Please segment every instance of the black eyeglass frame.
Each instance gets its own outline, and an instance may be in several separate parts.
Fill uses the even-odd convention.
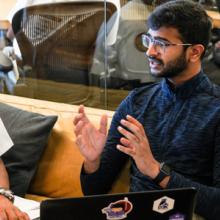
[[[141,36],[143,48],[144,46],[146,50],[146,52],[149,48],[151,43],[154,47],[154,49],[161,52],[162,50],[165,53],[166,48],[170,46],[191,46],[194,44],[186,43],[173,43],[166,41],[165,41],[161,39],[156,39],[149,34],[147,33],[143,33]]]

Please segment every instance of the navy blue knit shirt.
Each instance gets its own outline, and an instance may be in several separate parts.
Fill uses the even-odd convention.
[[[204,73],[202,71],[192,79],[172,90],[167,78],[157,83],[133,90],[121,104],[117,110],[113,118],[105,148],[102,157],[100,168],[97,172],[87,175],[82,172],[81,177],[81,182],[83,190],[85,194],[98,194],[108,192],[111,188],[112,184],[129,157],[116,149],[116,146],[119,142],[121,135],[117,130],[121,119],[125,118],[127,114],[131,115],[141,122],[146,132],[154,158],[160,162],[164,161],[172,167],[172,173],[167,188],[192,187],[196,187],[198,191],[196,207],[195,212],[206,218],[211,220],[220,219],[220,88],[212,84]],[[141,173],[137,168],[133,160],[131,166],[131,174],[130,191],[138,191],[160,189],[151,179]]]

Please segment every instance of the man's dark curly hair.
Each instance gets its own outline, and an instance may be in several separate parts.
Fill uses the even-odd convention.
[[[212,25],[211,20],[207,14],[204,9],[200,4],[193,2],[189,0],[175,0],[173,1],[169,1],[157,7],[156,8],[149,17],[147,21],[149,28],[153,30],[157,30],[162,27],[172,27],[177,29],[180,35],[181,39],[184,43],[198,44],[202,44],[206,49],[208,45],[210,39],[211,33],[211,29]],[[203,54],[204,56],[205,50]]]

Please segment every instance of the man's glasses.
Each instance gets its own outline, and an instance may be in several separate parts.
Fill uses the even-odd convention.
[[[156,39],[150,35],[148,34],[142,34],[142,43],[146,50],[147,51],[149,49],[150,45],[153,45],[155,50],[158,52],[163,53],[165,53],[166,48],[170,46],[191,46],[192,44],[187,43],[183,44],[179,43],[171,43],[167,41],[160,39]]]

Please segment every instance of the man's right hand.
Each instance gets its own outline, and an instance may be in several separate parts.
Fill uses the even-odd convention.
[[[25,213],[21,211],[15,206],[13,204],[11,201],[2,195],[0,195],[0,220],[30,220],[29,216]]]
[[[105,115],[102,116],[100,122],[100,126],[98,130],[89,120],[86,115],[84,111],[84,106],[80,105],[77,116],[75,117],[73,122],[75,126],[76,143],[78,144],[80,152],[84,157],[85,158],[84,165],[84,169],[86,173],[90,173],[94,172],[98,169],[100,160],[100,156],[104,148],[105,142],[106,142],[107,130],[107,116]]]

